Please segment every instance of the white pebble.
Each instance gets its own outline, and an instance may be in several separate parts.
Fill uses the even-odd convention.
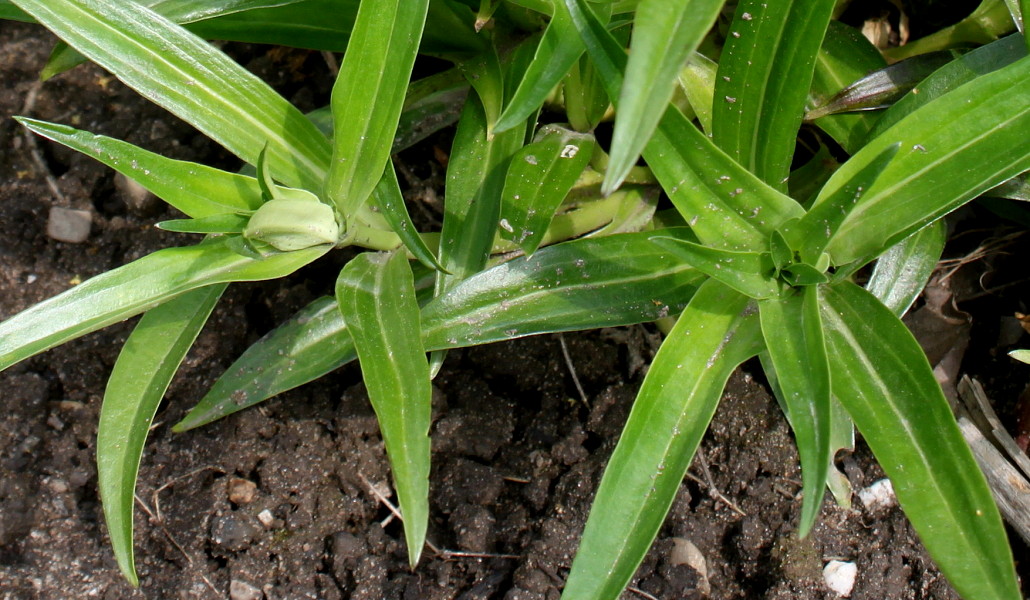
[[[891,481],[885,478],[877,481],[866,488],[859,491],[858,494],[859,498],[867,510],[873,511],[893,507],[896,503],[896,498]]]
[[[262,590],[248,583],[238,580],[231,580],[230,585],[229,594],[230,600],[261,600],[264,596]]]
[[[832,560],[825,565],[823,572],[824,581],[828,587],[840,597],[850,597],[857,577],[857,568],[854,562],[848,562]]]
[[[49,237],[58,241],[70,243],[82,243],[89,237],[92,217],[90,211],[69,209],[61,207],[51,207],[46,230]]]

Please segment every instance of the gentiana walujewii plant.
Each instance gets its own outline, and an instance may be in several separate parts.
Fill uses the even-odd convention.
[[[809,534],[828,486],[842,502],[851,493],[832,465],[836,449],[850,447],[857,427],[893,483],[899,501],[937,564],[964,598],[979,600],[1020,598],[1011,554],[997,509],[921,349],[899,319],[920,291],[944,244],[942,216],[1030,169],[1030,63],[1022,34],[888,72],[882,55],[835,16],[835,0],[621,0],[218,0],[202,3],[165,0],[14,0],[0,3],[0,16],[38,22],[62,39],[47,75],[89,59],[215,140],[250,166],[239,173],[171,160],[114,139],[27,118],[19,122],[37,134],[87,154],[135,180],[186,215],[158,227],[204,235],[194,246],[164,249],[76,286],[0,323],[0,369],[109,324],[142,314],[114,368],[104,398],[97,443],[100,492],[115,554],[126,577],[136,584],[132,545],[133,492],[143,444],[164,390],[228,283],[282,277],[342,246],[364,247],[340,272],[333,297],[320,298],[249,348],[175,429],[186,432],[358,360],[390,457],[411,565],[418,563],[429,516],[430,380],[450,349],[543,333],[676,319],[648,372],[599,488],[563,593],[569,600],[618,598],[656,536],[718,403],[730,372],[757,355],[794,431],[802,465],[803,489],[798,535]],[[203,39],[262,41],[344,53],[329,107],[306,116]],[[406,210],[390,155],[429,134],[454,123],[441,231],[417,232]],[[820,144],[809,161],[794,166],[796,140],[806,114]],[[454,68],[412,81],[418,53],[449,61]],[[614,111],[614,128],[607,148],[592,134]],[[866,287],[854,283],[859,268],[876,264]],[[1009,20],[1020,23],[1019,2],[1009,2]],[[543,104],[562,121],[540,122]]]

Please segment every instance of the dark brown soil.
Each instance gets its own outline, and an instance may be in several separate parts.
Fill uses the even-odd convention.
[[[556,335],[452,352],[434,385],[432,512],[429,539],[440,552],[428,549],[415,572],[408,568],[401,529],[377,494],[390,496],[389,473],[377,425],[355,366],[202,429],[174,436],[169,429],[246,346],[327,288],[333,277],[332,266],[311,268],[284,282],[236,286],[227,294],[170,389],[144,454],[138,489],[136,541],[141,587],[135,591],[121,578],[110,551],[96,490],[95,433],[104,381],[132,324],[116,325],[0,372],[0,599],[110,598],[541,599],[558,599],[596,486],[642,377],[638,358],[650,358],[656,335],[645,327],[564,336],[588,400],[580,401]],[[625,598],[816,599],[837,597],[823,584],[821,570],[828,559],[854,560],[860,571],[852,599],[948,599],[957,597],[937,572],[899,509],[843,509],[828,500],[814,534],[801,542],[793,534],[800,506],[797,458],[785,419],[763,386],[744,371],[734,375],[703,447],[713,488],[697,463],[683,484],[670,517]],[[9,115],[27,114],[118,137],[174,157],[233,166],[223,152],[197,133],[141,99],[94,66],[83,66],[40,86],[36,100],[26,105],[53,39],[37,28],[0,22],[0,147],[0,319],[85,279],[167,245],[190,243],[151,226],[172,213],[161,206],[133,205],[116,188],[109,169],[40,139],[35,149]],[[93,216],[92,234],[82,245],[54,241],[46,235],[48,213],[53,206],[87,209]],[[844,462],[856,489],[883,476],[862,449]],[[252,49],[253,65],[293,86],[284,73],[293,57]],[[698,572],[674,559],[673,546],[686,538],[705,556],[708,585]],[[297,102],[312,102],[325,87],[294,92]],[[63,198],[46,185],[49,171]]]

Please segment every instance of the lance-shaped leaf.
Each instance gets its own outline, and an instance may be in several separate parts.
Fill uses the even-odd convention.
[[[133,556],[133,513],[136,479],[145,442],[154,416],[172,378],[205,323],[227,284],[219,284],[191,291],[147,312],[127,339],[109,378],[101,410],[97,435],[98,486],[113,550],[120,569],[132,585],[138,585]]]
[[[428,350],[443,350],[538,334],[599,328],[648,322],[680,313],[706,276],[649,240],[651,232],[576,240],[542,249],[531,258],[521,257],[471,276],[425,306],[422,315],[425,345]],[[176,432],[199,426],[260,402],[289,389],[314,380],[355,358],[354,347],[334,298],[324,298],[316,301],[250,347],[222,376],[203,399],[175,428]]]
[[[79,130],[68,126],[17,116],[17,121],[33,132],[90,156],[137,182],[149,191],[189,216],[199,218],[229,213],[243,213],[255,210],[263,202],[257,181],[252,177],[231,173],[196,163],[169,159],[120,140]]]
[[[778,297],[783,291],[775,276],[776,266],[768,253],[748,252],[737,252],[713,248],[685,240],[663,237],[652,237],[654,242],[677,254],[687,263],[727,286],[749,297],[758,299]]]
[[[582,132],[590,132],[599,124],[605,115],[610,105],[610,101],[597,72],[588,55],[584,54],[571,67],[562,87],[565,110],[570,123],[575,130]]]
[[[12,4],[9,0],[0,0],[0,19],[7,20],[12,20],[26,22],[33,22],[32,17]]]
[[[761,335],[757,317],[748,307],[750,299],[712,279],[701,287],[659,350],[641,387],[616,448],[606,468],[595,499],[562,598],[566,600],[601,600],[618,598],[642,560],[664,520],[720,400],[725,383],[735,367],[761,350]]]
[[[696,51],[688,59],[686,66],[679,72],[678,81],[689,104],[704,132],[710,133],[712,126],[712,113],[717,63]]]
[[[255,164],[259,152],[267,143],[270,166],[276,179],[292,187],[319,189],[326,170],[330,151],[328,141],[299,111],[261,80],[202,39],[155,13],[133,2],[100,0],[16,0],[19,6],[81,53],[109,71],[140,94],[186,121],[248,163]]]
[[[332,94],[334,131],[332,164],[325,186],[325,193],[336,205],[340,214],[349,219],[365,203],[377,184],[389,157],[428,8],[429,0],[366,0],[361,3],[351,37]]]
[[[866,145],[834,174],[816,200],[816,206],[835,194],[860,171],[873,162],[891,145],[901,143],[899,152],[850,212],[827,248],[836,265],[870,258],[984,191],[1030,168],[1030,102],[1030,59],[1024,58],[1006,67],[981,77],[942,96],[913,112]]]
[[[875,123],[868,135],[868,139],[873,139],[922,106],[952,90],[973,81],[981,76],[995,71],[1027,56],[1027,49],[1018,35],[1014,34],[964,54],[937,70],[920,82],[914,93],[907,94],[887,110]]]
[[[899,319],[870,294],[852,283],[822,287],[823,312],[833,392],[849,413],[890,480],[899,501],[931,556],[958,592],[965,598],[1018,600],[1021,596],[1016,580],[1011,552],[999,513],[986,482],[962,436],[946,400],[919,345]]]
[[[512,156],[524,144],[525,128],[516,128],[488,137],[485,114],[479,96],[470,95],[462,114],[454,140],[447,171],[447,198],[441,234],[439,254],[440,263],[451,275],[441,275],[438,281],[438,291],[442,291],[453,282],[479,271],[484,267],[489,256],[497,226],[505,174]]]
[[[538,132],[536,141],[520,149],[512,159],[506,175],[501,201],[500,220],[501,237],[515,242],[528,254],[535,252],[543,238],[554,214],[590,161],[595,145],[593,135],[580,134],[558,126],[545,126]]]
[[[468,346],[535,334],[587,329],[650,321],[680,312],[704,278],[703,274],[686,264],[676,255],[650,241],[651,233],[634,233],[601,238],[589,238],[542,249],[530,258],[519,258],[469,277],[423,308],[424,339],[428,349]],[[670,230],[668,234],[684,234]]]
[[[914,88],[921,81],[935,71],[959,56],[957,51],[940,51],[917,56],[879,69],[859,79],[842,89],[826,101],[806,112],[806,120],[843,112],[863,111],[888,107]]]
[[[495,122],[503,107],[505,96],[505,82],[504,71],[495,46],[491,44],[472,58],[459,63],[458,68],[478,95],[483,107],[488,127],[488,138],[493,135],[491,124]]]
[[[852,178],[815,206],[799,219],[786,224],[782,233],[792,250],[797,251],[803,261],[813,264],[819,259],[826,247],[848,215],[881,175],[897,154],[901,144],[894,144],[883,149],[879,155],[860,170],[854,173]]]
[[[325,245],[295,252],[272,254],[260,260],[243,257],[229,248],[224,240],[189,247],[164,249],[133,262],[90,279],[54,297],[35,305],[0,323],[0,370],[35,354],[141,313],[190,290],[218,283],[265,280],[282,277],[315,260],[330,249]]]
[[[258,8],[192,22],[186,25],[189,30],[206,39],[228,40],[340,52],[344,51],[356,16],[360,0],[303,0],[265,8]],[[326,14],[332,14],[334,18],[326,18]]]
[[[138,3],[174,22],[183,25],[206,19],[217,19],[243,12],[290,5],[305,1],[303,0],[223,0],[219,2],[213,2],[201,0],[143,0]],[[78,65],[87,59],[63,42],[58,42],[41,74],[41,79],[45,80]]]
[[[823,103],[853,82],[886,64],[881,54],[858,30],[836,21],[831,21],[816,59],[809,99],[809,104],[815,106]],[[870,113],[832,115],[817,118],[810,112],[804,118],[808,120],[815,119],[814,124],[829,135],[849,153],[856,152],[880,114]],[[792,173],[791,185],[795,184],[795,177]]]
[[[941,219],[931,224],[892,247],[877,259],[876,265],[865,288],[876,297],[899,318],[904,315],[925,287],[942,254],[947,237],[947,224]]]
[[[184,233],[213,234],[242,234],[249,221],[249,217],[244,215],[228,214],[218,214],[205,217],[190,219],[177,219],[164,221],[156,223],[156,227],[165,231]]]
[[[392,163],[388,162],[385,170],[378,184],[373,192],[372,201],[374,205],[386,219],[394,231],[402,241],[409,252],[426,267],[434,269],[442,269],[433,253],[427,246],[415,227],[407,210]]]
[[[554,12],[541,38],[529,67],[523,76],[510,100],[491,130],[497,134],[524,123],[528,117],[538,110],[552,90],[561,82],[584,51],[583,45],[567,12],[558,10]]]
[[[830,402],[830,376],[819,306],[817,286],[804,286],[795,294],[759,301],[759,311],[762,331],[768,353],[775,370],[778,390],[794,431],[802,466],[803,499],[799,530],[799,536],[805,537],[813,526],[821,508],[829,468],[832,460],[830,442],[832,420]]]
[[[182,432],[213,421],[258,403],[278,394],[318,378],[355,359],[357,355],[335,299],[331,297],[323,297],[307,306],[247,349],[226,371],[195,407],[172,430]]]
[[[606,195],[618,187],[636,162],[658,124],[673,95],[678,75],[684,64],[710,29],[724,4],[723,0],[642,0],[637,9],[629,58],[618,102],[619,107],[612,139],[610,160],[602,190]]]
[[[719,149],[674,106],[669,106],[644,153],[645,158],[674,204],[705,245],[733,250],[758,251],[764,248],[771,232],[786,220],[804,215],[804,211],[795,201],[771,188]],[[627,60],[625,51],[597,19],[585,0],[567,0],[557,8],[569,11],[611,96],[616,98],[622,85],[622,73]]]
[[[429,513],[430,427],[431,393],[429,366],[420,336],[421,326],[412,273],[403,251],[391,254],[365,253],[350,261],[341,272],[336,288],[339,305],[358,355],[364,381],[377,417],[390,461],[404,524],[410,566],[414,567],[418,562],[425,539]]]
[[[738,5],[720,61],[713,108],[713,136],[716,144],[742,165],[778,190],[784,191],[807,96],[811,84],[816,59],[835,4],[835,0],[782,0],[775,2],[760,0],[743,0]]]

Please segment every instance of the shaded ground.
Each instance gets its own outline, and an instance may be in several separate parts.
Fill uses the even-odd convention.
[[[236,286],[226,295],[170,389],[145,452],[139,483],[136,539],[141,588],[136,592],[121,579],[109,549],[96,492],[95,429],[105,379],[132,324],[117,325],[19,364],[0,376],[0,599],[156,598],[557,599],[596,485],[642,377],[640,362],[652,353],[656,334],[643,327],[564,336],[587,398],[578,397],[556,335],[453,352],[435,383],[431,541],[443,553],[427,549],[418,570],[409,571],[399,526],[377,494],[389,495],[389,474],[377,426],[355,366],[197,431],[173,436],[169,429],[241,351],[276,323],[324,291],[334,276],[332,264],[307,269],[285,282]],[[800,543],[793,534],[800,506],[797,458],[786,423],[764,386],[744,372],[735,374],[702,449],[711,475],[695,464],[654,547],[625,598],[806,599],[834,598],[822,582],[821,568],[828,559],[855,560],[860,574],[852,599],[944,599],[957,597],[933,567],[898,508],[846,510],[828,502],[813,536]],[[0,319],[8,316],[73,284],[166,245],[189,242],[151,227],[171,213],[159,205],[138,204],[117,188],[110,170],[41,140],[35,149],[8,115],[25,113],[131,141],[170,156],[232,166],[231,160],[200,135],[135,96],[95,67],[81,67],[39,87],[36,101],[25,105],[52,41],[37,28],[0,22],[0,147]],[[250,67],[268,75],[298,103],[312,105],[326,90],[324,82],[300,89],[291,73],[310,56],[251,49]],[[89,210],[93,220],[91,235],[82,245],[54,241],[46,235],[48,213],[54,205]],[[867,486],[882,475],[862,449],[843,463],[856,489]],[[682,540],[689,540],[705,558],[707,577],[681,560]],[[47,185],[48,171],[62,197]]]

